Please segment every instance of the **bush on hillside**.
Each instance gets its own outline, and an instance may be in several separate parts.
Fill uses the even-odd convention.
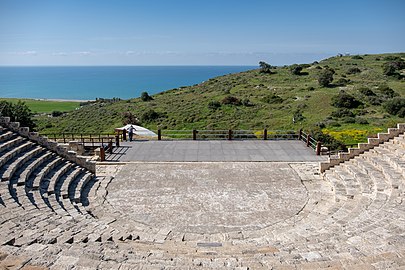
[[[357,60],[355,59],[360,60],[364,58],[359,55],[355,55],[350,58],[352,59],[354,59]]]
[[[328,149],[337,150],[344,150],[346,149],[343,143],[340,141],[327,134],[323,133],[321,129],[318,127],[313,127],[309,132],[312,137],[317,141],[319,141],[324,145],[328,146],[330,148]]]
[[[376,94],[370,89],[366,87],[362,87],[358,89],[359,93],[365,96],[376,96]]]
[[[331,115],[333,117],[339,118],[348,117],[353,117],[356,115],[353,112],[346,108],[342,108],[332,112]]]
[[[400,117],[405,117],[405,98],[397,97],[387,101],[384,105],[384,107],[387,112],[392,115],[396,115]]]
[[[273,94],[266,96],[262,98],[262,101],[269,104],[275,104],[282,103],[283,101],[283,100],[280,96]]]
[[[333,80],[333,74],[335,73],[333,69],[330,69],[328,68],[321,71],[318,76],[318,82],[320,86],[325,87],[329,87]]]
[[[363,104],[351,95],[345,92],[346,91],[341,91],[338,95],[332,98],[332,105],[335,107],[342,108],[346,108],[350,109],[351,108],[356,108]]]
[[[20,122],[20,126],[23,127],[28,127],[32,130],[34,130],[36,126],[36,125],[32,118],[33,115],[31,111],[25,103],[19,100],[18,102],[14,104],[5,100],[1,100],[3,101],[0,101],[0,116],[5,116],[10,118],[12,122]]]
[[[290,67],[290,72],[294,75],[301,75],[301,71],[303,70],[303,67],[299,65],[293,65],[291,66]]]
[[[141,100],[145,102],[153,100],[153,98],[146,92],[142,92],[141,95]]]
[[[153,110],[154,109],[150,109],[148,110],[142,114],[141,118],[143,122],[150,122],[156,120],[160,118],[165,117],[165,114],[161,113],[159,113]]]
[[[349,74],[354,74],[361,73],[361,70],[359,68],[355,67],[352,67],[348,69],[346,73]]]
[[[261,61],[259,62],[260,70],[261,73],[272,74],[271,68],[273,67],[269,64],[263,61]]]
[[[334,84],[337,86],[345,86],[350,83],[350,80],[343,78],[339,78]]]
[[[212,110],[215,110],[221,107],[221,103],[217,101],[210,101],[208,104],[208,108]]]
[[[241,105],[241,101],[236,97],[232,96],[227,96],[225,97],[221,100],[221,102],[222,104],[227,105],[234,105],[238,106]]]
[[[140,123],[138,119],[132,112],[128,111],[122,114],[122,121],[123,125],[132,124],[139,125]]]
[[[382,98],[386,99],[390,99],[399,96],[399,94],[392,89],[390,88],[386,85],[383,85],[378,87],[378,91],[379,91],[382,97]]]
[[[51,117],[57,117],[63,115],[63,112],[55,110],[56,111],[52,111],[51,115],[53,116]]]

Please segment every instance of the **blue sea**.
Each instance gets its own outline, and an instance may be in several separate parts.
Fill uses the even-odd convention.
[[[115,97],[125,99],[139,97],[142,92],[146,91],[150,94],[158,93],[170,89],[197,84],[217,76],[240,72],[257,68],[253,66],[120,66],[92,66],[90,67],[0,67],[0,97],[50,99],[93,100],[97,98],[111,98]]]

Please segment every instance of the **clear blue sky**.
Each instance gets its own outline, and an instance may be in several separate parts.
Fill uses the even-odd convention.
[[[405,0],[310,0],[306,1],[298,0],[200,0],[94,0],[0,0],[0,65],[257,65],[258,61],[263,60],[275,65],[309,62],[341,53],[361,54],[370,53],[405,52]]]

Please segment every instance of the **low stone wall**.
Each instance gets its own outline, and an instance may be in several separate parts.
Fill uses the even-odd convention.
[[[398,124],[396,128],[389,128],[387,133],[379,133],[377,138],[368,138],[368,143],[359,143],[357,148],[349,148],[347,152],[338,154],[338,157],[333,158],[329,158],[328,162],[320,162],[320,172],[322,173],[334,166],[338,165],[355,157],[377,146],[382,143],[386,142],[393,138],[405,133],[405,123],[402,124]]]
[[[80,146],[73,142],[68,147],[61,145],[56,142],[48,140],[48,138],[40,135],[36,132],[30,132],[29,127],[20,127],[20,122],[11,122],[9,117],[0,117],[0,126],[6,127],[22,136],[27,138],[32,141],[37,143],[42,146],[75,163],[87,169],[93,173],[97,170],[95,169],[96,163],[90,160],[86,157],[78,155],[77,151],[68,150],[71,149],[79,150],[78,152],[80,153]]]

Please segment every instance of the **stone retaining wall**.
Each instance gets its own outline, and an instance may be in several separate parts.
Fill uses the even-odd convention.
[[[6,127],[22,136],[27,138],[32,141],[37,143],[42,146],[75,163],[85,168],[94,173],[95,173],[95,167],[96,163],[90,160],[86,157],[78,155],[77,151],[70,150],[64,146],[61,145],[54,141],[50,141],[47,137],[41,136],[36,132],[30,132],[29,127],[20,127],[20,122],[11,122],[10,117],[0,117],[0,126]],[[79,148],[77,145],[76,147],[78,150]],[[72,146],[70,149],[74,149]]]

